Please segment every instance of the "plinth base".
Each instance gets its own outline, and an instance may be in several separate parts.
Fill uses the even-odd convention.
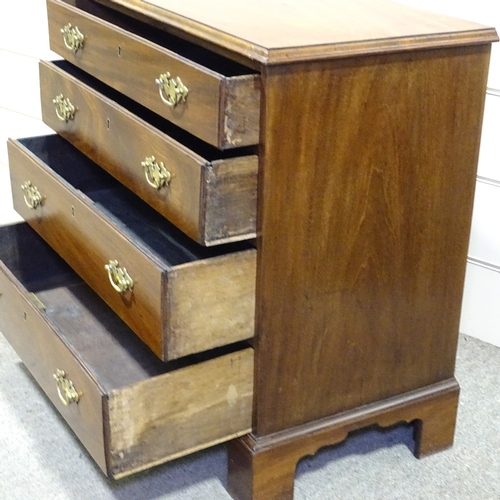
[[[459,395],[459,386],[456,380],[452,378],[443,382],[329,417],[304,425],[269,435],[258,437],[251,434],[230,442],[228,446],[229,466],[228,491],[235,500],[293,500],[295,470],[299,460],[308,455],[314,455],[320,448],[342,442],[351,431],[374,425],[385,427],[401,422],[413,423],[415,430],[415,454],[417,458],[449,448],[453,443]]]

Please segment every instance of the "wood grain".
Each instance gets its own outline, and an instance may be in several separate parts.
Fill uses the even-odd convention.
[[[161,359],[181,358],[162,364],[85,285],[40,290],[45,312],[36,309],[23,286],[3,265],[0,274],[0,323],[45,385],[47,373],[38,370],[38,357],[64,359],[87,395],[76,409],[88,412],[74,422],[104,471],[115,478],[247,432],[252,422],[252,434],[231,444],[229,488],[238,500],[291,500],[296,461],[366,425],[391,425],[399,420],[416,424],[418,456],[452,445],[459,390],[453,374],[490,46],[498,38],[494,29],[380,0],[313,0],[308,3],[259,0],[238,3],[221,0],[208,6],[198,0],[175,4],[170,0],[48,0],[51,48],[76,66],[139,104],[150,114],[144,122],[101,98],[90,88],[64,77],[64,91],[78,87],[77,115],[100,114],[94,142],[89,115],[82,129],[53,127],[131,188],[138,186],[131,169],[114,167],[140,151],[139,139],[179,157],[175,180],[186,183],[167,215],[193,237],[209,246],[206,230],[225,243],[239,238],[229,221],[257,217],[257,250],[232,243],[222,249],[201,247],[173,227],[123,187],[85,177],[82,158],[62,139],[48,140],[42,156],[66,166],[56,172],[18,143],[10,142],[15,206]],[[255,211],[255,158],[204,157],[154,132],[155,113],[220,150],[259,145],[258,206]],[[168,70],[190,88],[187,103],[168,109],[159,98],[155,79]],[[129,269],[136,283],[133,294],[121,298],[102,277],[103,265],[111,256]],[[35,215],[25,206],[19,186],[28,176],[47,198]],[[70,22],[85,34],[85,46],[75,54],[64,47],[60,29]],[[255,316],[255,371],[253,351],[231,343],[224,355],[209,349],[252,336]],[[54,92],[59,84],[42,63],[42,84]],[[66,182],[72,170],[83,177],[84,187]],[[35,328],[35,351],[27,333]],[[117,154],[122,140],[131,148]],[[108,174],[96,167],[100,180]]]
[[[229,0],[213,2],[208,9],[201,0],[194,0],[180,4],[172,0],[97,0],[103,4],[126,12],[131,11],[197,38],[199,42],[222,48],[267,65],[294,62],[399,51],[492,42],[498,40],[495,30],[478,24],[456,19],[387,0],[313,0],[309,2],[283,2],[279,0],[260,0],[236,3]]]
[[[254,432],[260,436],[421,387],[453,376],[484,99],[490,47],[486,45],[269,68],[265,75],[264,146],[259,195],[261,216],[258,242],[256,324],[256,394]]]
[[[221,90],[222,95],[221,100],[221,115],[224,116],[224,122],[220,130],[220,143],[223,149],[242,146],[249,141],[244,139],[249,136],[254,138],[252,143],[257,144],[259,141],[259,130],[260,112],[254,112],[254,110],[260,110],[261,80],[253,75],[243,75],[228,79],[226,84]]]
[[[133,386],[115,390],[107,401],[109,417],[109,457],[111,464],[110,474],[116,478],[199,450],[248,433],[251,427],[253,384],[253,349],[247,349],[155,377]]]
[[[223,345],[252,338],[254,334],[256,254],[255,250],[177,266],[168,276],[168,304],[165,315],[165,329],[169,334],[165,348],[168,359],[175,359],[190,353],[204,351],[216,345]]]
[[[217,242],[230,242],[242,239],[242,235],[249,238],[254,238],[256,234],[257,204],[258,159],[252,155],[239,158],[227,159],[223,161],[213,161],[207,165],[203,175],[204,185],[202,206],[205,216],[203,221],[204,225],[203,233],[210,236],[210,244]]]
[[[149,255],[108,218],[93,207],[93,203],[84,195],[51,171],[49,167],[40,162],[30,151],[16,143],[9,142],[9,157],[12,185],[19,186],[29,180],[35,185],[46,199],[42,207],[32,211],[25,203],[21,188],[13,189],[14,208],[72,267],[160,358],[163,354],[162,343],[162,303],[163,263],[153,255]],[[134,288],[133,293],[120,294],[113,289],[109,282],[108,274],[104,267],[109,261],[116,259],[121,267],[125,267],[134,280]]]
[[[107,84],[203,140],[222,149],[229,147],[250,145],[258,143],[258,128],[239,125],[243,123],[258,125],[259,108],[258,88],[258,75],[249,76],[240,86],[241,92],[245,88],[253,97],[245,101],[249,105],[241,109],[234,105],[244,116],[233,121],[238,128],[227,130],[228,123],[225,116],[221,115],[224,89],[231,81],[231,75],[224,75],[204,67],[159,45],[101,19],[60,0],[48,0],[50,48],[69,61]],[[180,77],[189,90],[187,102],[171,108],[162,102],[155,80],[168,71],[175,78]],[[68,23],[77,26],[86,38],[84,48],[75,54],[66,48],[60,30]],[[230,134],[232,141],[226,141]]]
[[[198,142],[178,133],[187,144],[181,143],[147,121],[152,118],[148,113],[142,119],[126,107],[127,101],[122,105],[113,100],[114,94],[107,95],[95,88],[100,83],[92,79],[86,84],[81,81],[86,75],[76,71],[67,64],[42,62],[40,68],[42,115],[44,122],[107,171],[180,229],[196,241],[204,245],[213,245],[255,237],[257,157],[253,155],[233,159],[213,148],[203,147],[200,154],[189,148],[189,141],[196,147]],[[156,189],[147,184],[141,162],[153,155],[158,162],[163,162],[172,177],[170,184],[160,189]],[[77,107],[74,120],[63,122],[56,115],[52,99],[61,93]]]

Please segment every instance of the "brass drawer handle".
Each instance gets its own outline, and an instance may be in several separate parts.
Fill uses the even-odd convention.
[[[24,200],[27,206],[31,209],[35,210],[43,204],[44,198],[38,190],[37,187],[32,185],[31,181],[28,181],[21,185],[24,196]]]
[[[76,390],[72,381],[68,379],[64,370],[57,369],[55,374],[53,376],[56,381],[58,395],[60,399],[64,406],[68,406],[73,403],[78,403],[82,394]]]
[[[58,118],[66,123],[70,120],[74,120],[75,109],[74,105],[70,101],[69,99],[64,97],[62,93],[58,95],[52,101],[55,106],[55,111]]]
[[[180,77],[173,78],[169,72],[165,72],[167,73],[161,74],[159,78],[155,80],[158,86],[161,99],[166,104],[171,107],[176,107],[181,102],[186,102],[187,97],[189,90],[181,81]]]
[[[60,30],[63,36],[63,40],[66,47],[74,53],[76,54],[79,49],[83,49],[84,41],[85,38],[77,26],[74,27],[69,23]]]
[[[170,172],[166,169],[163,162],[157,162],[154,156],[150,156],[145,158],[145,159],[141,164],[144,170],[145,174],[145,178],[149,185],[158,190],[167,185],[169,185],[172,177]]]
[[[134,285],[134,281],[130,276],[125,268],[119,267],[117,260],[110,260],[108,264],[104,266],[108,272],[109,280],[112,286],[117,292],[121,293],[125,293],[132,290]]]

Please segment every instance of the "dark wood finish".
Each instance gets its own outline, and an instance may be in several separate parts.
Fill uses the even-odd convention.
[[[189,56],[179,55],[148,39],[150,33],[131,33],[112,23],[119,20],[118,16],[108,15],[109,21],[89,14],[83,10],[88,3],[92,6],[93,1],[79,1],[77,9],[72,1],[48,0],[50,48],[69,61],[126,95],[203,140],[222,149],[257,144],[259,135],[260,86],[259,75],[247,75],[242,79],[242,66],[227,62],[221,69],[217,64],[217,69],[228,74],[223,74],[188,60]],[[172,108],[162,102],[155,80],[168,71],[174,77],[179,77],[189,90],[187,102]],[[68,23],[78,27],[85,37],[84,48],[75,53],[66,48],[60,30]],[[236,102],[231,98],[245,95],[244,101]],[[208,63],[215,58],[209,56],[203,63]],[[231,90],[224,90],[230,84]]]
[[[237,243],[220,247],[206,248],[193,242],[60,137],[48,136],[9,143],[9,151],[14,207],[33,228],[46,240],[161,359],[168,360],[247,339],[252,337],[255,299],[255,250],[249,243]],[[120,294],[110,284],[105,265],[115,258],[126,269],[134,281],[132,292]],[[30,180],[45,198],[43,205],[33,210],[26,205],[21,185]]]
[[[342,441],[349,431],[371,425],[390,425],[401,420],[415,424],[419,457],[452,444],[459,390],[453,373],[490,44],[498,39],[494,29],[379,0],[288,2],[258,0],[241,4],[220,0],[209,6],[198,0],[178,4],[170,0],[48,0],[51,47],[72,63],[220,149],[259,143],[256,298],[253,294],[255,253],[245,252],[247,272],[230,256],[218,254],[212,271],[208,259],[179,265],[164,279],[158,255],[152,283],[161,275],[161,293],[167,291],[168,318],[175,309],[186,321],[174,320],[176,346],[183,350],[193,328],[197,333],[196,349],[207,349],[205,323],[215,319],[213,333],[228,325],[234,292],[226,286],[226,273],[241,286],[249,305],[255,300],[255,387],[252,434],[230,445],[230,489],[237,500],[291,500],[296,461],[320,447]],[[71,232],[67,212],[49,216],[29,218],[35,228],[45,224],[59,251],[76,258],[78,252],[93,253],[92,221]],[[236,173],[241,168],[225,157],[208,172],[201,200],[215,214],[244,187]],[[153,80],[166,70],[180,76],[191,91],[188,103],[171,110],[160,107]],[[143,401],[134,391],[106,411],[140,419],[163,388],[152,384]],[[116,424],[117,448],[128,456],[126,468],[148,450],[127,440],[129,428],[121,417]],[[87,35],[85,48],[74,54],[63,48],[60,28],[70,21]],[[153,290],[140,316],[155,324],[159,292],[140,271],[138,283]],[[123,263],[130,269],[152,250],[142,248],[142,256],[126,249]],[[200,372],[197,380],[216,401],[232,402],[230,387],[212,396]],[[192,302],[193,289],[203,298],[205,309]],[[204,221],[199,227],[219,224],[216,219]],[[134,202],[129,212],[146,211]],[[155,438],[144,446],[157,450]],[[221,181],[221,196],[212,196]],[[90,145],[78,146],[92,156]],[[105,240],[102,228],[94,240]],[[108,247],[121,248],[111,238]],[[253,334],[252,312],[247,322]],[[120,238],[135,240],[126,231]],[[35,161],[29,153],[15,153]],[[146,232],[154,234],[156,222]]]
[[[255,237],[257,176],[258,160],[256,155],[232,157],[195,139],[190,135],[168,126],[168,122],[148,113],[140,106],[126,99],[65,62],[41,62],[40,69],[42,116],[45,123],[134,192],[156,210],[189,236],[201,244],[210,246]],[[167,168],[172,177],[170,184],[160,189],[156,189],[148,184],[141,164],[147,156],[153,156]],[[74,119],[64,122],[57,117],[52,99],[61,93],[69,99],[77,109]]]
[[[59,266],[70,284],[53,285],[54,253],[34,232],[23,231],[23,240],[8,238],[13,228],[0,228],[0,260],[6,259],[21,279],[28,278],[25,285],[0,261],[0,328],[38,383],[103,471],[111,477],[117,478],[247,433],[250,429],[253,379],[253,350],[240,344],[237,350],[224,349],[163,364],[149,350],[87,286],[70,274],[61,258]],[[32,280],[33,270],[26,272],[24,266],[31,266],[29,259],[16,264],[9,254],[21,251],[27,256],[31,246],[37,247],[37,283],[47,279],[48,287],[37,287],[38,301],[34,301],[27,288]],[[80,401],[65,407],[59,398],[53,375],[57,369],[63,369],[80,394]],[[21,244],[21,248],[8,247],[8,243]]]
[[[295,468],[299,460],[308,455],[314,455],[320,448],[341,442],[354,430],[375,425],[386,427],[402,422],[412,423],[417,428],[414,453],[418,457],[445,449],[451,446],[453,441],[459,393],[458,383],[452,378],[431,386],[385,400],[281,432],[260,437],[249,435],[228,444],[229,462],[228,491],[235,500],[293,500]]]
[[[438,382],[453,376],[459,321],[490,47],[484,45],[269,68],[264,75],[265,103],[263,122],[263,151],[260,184],[260,223],[258,245],[256,321],[256,390],[254,432],[258,437]]]

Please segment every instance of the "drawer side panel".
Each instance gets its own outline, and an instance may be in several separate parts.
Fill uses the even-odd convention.
[[[250,250],[229,256],[222,256],[208,260],[191,263],[176,267],[168,276],[168,313],[165,320],[169,323],[166,327],[170,333],[166,347],[168,359],[175,359],[189,354],[248,339],[254,336],[256,262],[256,250]]]
[[[110,448],[110,474],[117,478],[248,433],[251,428],[253,389],[253,349],[247,349],[153,378],[142,383],[112,393],[108,401]]]
[[[204,191],[204,208],[205,214],[204,221],[205,225],[204,232],[207,238],[206,245],[212,245],[218,243],[236,241],[243,238],[253,238],[256,234],[257,190],[258,160],[256,156],[246,156],[248,157],[237,158],[214,162],[207,166],[204,176],[205,182]]]
[[[224,149],[247,144],[259,144],[260,105],[261,87],[261,82],[260,78],[253,75],[244,75],[229,80],[223,90],[224,90],[222,103],[224,107],[221,114],[224,118],[223,128],[221,140]]]

